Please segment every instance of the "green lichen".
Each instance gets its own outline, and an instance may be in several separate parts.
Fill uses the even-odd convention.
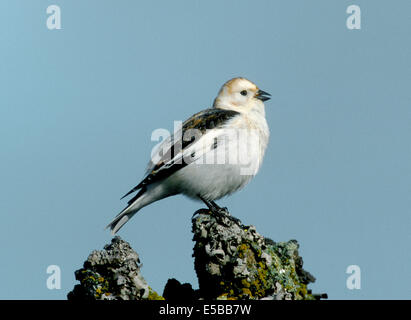
[[[256,232],[255,227],[251,226],[237,228],[229,221],[216,220],[211,216],[203,216],[194,221],[193,228],[195,235],[194,240],[197,241],[194,249],[196,260],[196,269],[200,282],[200,290],[208,298],[216,297],[220,299],[260,299],[272,295],[280,296],[284,299],[313,299],[306,286],[308,282],[301,276],[302,264],[301,259],[298,254],[298,243],[294,240],[286,242],[275,243],[272,241],[266,242],[264,238]],[[230,246],[230,252],[225,254],[224,259],[220,261],[216,260],[212,253],[214,249],[227,252],[226,246],[228,242]],[[236,251],[232,249],[232,244],[236,244]],[[200,236],[207,233],[207,238]],[[199,237],[195,236],[197,229]],[[208,251],[204,249],[208,247]]]
[[[158,292],[155,292],[150,286],[149,289],[149,294],[147,298],[147,300],[165,300],[164,297],[161,296],[156,293]]]
[[[78,279],[83,287],[89,287],[89,291],[92,296],[96,299],[101,299],[104,295],[106,296],[110,294],[109,286],[109,282],[103,277],[102,277],[99,273],[88,270],[82,270],[79,274]]]

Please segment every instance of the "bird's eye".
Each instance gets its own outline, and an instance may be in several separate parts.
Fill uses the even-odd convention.
[[[247,95],[247,91],[245,90],[244,90],[240,92],[241,95],[246,96]]]

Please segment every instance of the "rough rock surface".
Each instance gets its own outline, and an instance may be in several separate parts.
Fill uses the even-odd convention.
[[[140,269],[141,264],[138,255],[127,242],[120,239],[120,237],[114,237],[109,245],[105,245],[104,250],[98,251],[93,251],[85,262],[83,268],[75,272],[76,280],[80,281],[68,295],[68,300],[154,300],[163,299],[159,295],[150,288],[141,274]]]
[[[205,208],[197,211],[192,220],[192,229],[195,243],[193,256],[194,260],[194,265],[198,278],[199,289],[195,291],[189,283],[182,284],[175,279],[171,279],[167,282],[163,294],[164,298],[151,289],[142,276],[140,270],[141,266],[138,254],[131,248],[129,244],[118,237],[113,238],[111,244],[105,246],[104,250],[92,252],[84,263],[83,268],[75,272],[76,279],[80,282],[68,295],[68,299],[75,300],[102,300],[106,299],[139,300],[160,300],[165,298],[169,301],[183,300],[187,302],[203,299],[270,299],[274,300],[289,299],[311,299],[326,298],[326,295],[312,295],[306,286],[315,280],[313,276],[302,268],[303,262],[298,253],[298,243],[294,240],[277,243],[260,235],[253,226],[245,226],[238,220],[230,216],[228,212],[222,213],[218,215],[212,214]]]
[[[195,245],[194,249],[195,267],[199,282],[200,295],[205,298],[222,299],[316,299],[307,288],[308,283],[316,281],[314,277],[302,268],[303,261],[298,252],[299,245],[296,240],[276,243],[270,239],[265,238],[258,233],[254,226],[243,226],[240,221],[235,221],[228,213],[216,216],[210,214],[205,210],[199,210],[197,217],[193,219],[193,229]]]

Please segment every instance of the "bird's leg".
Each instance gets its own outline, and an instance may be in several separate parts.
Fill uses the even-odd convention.
[[[210,202],[199,195],[197,196],[206,204],[209,209],[209,210],[211,213],[215,211],[215,209],[211,203]],[[193,214],[192,219],[198,214],[205,214],[206,209],[200,209],[198,210]]]
[[[210,201],[210,202],[214,208],[218,211],[218,213],[228,214],[229,213],[227,207],[223,207],[223,208],[218,206],[214,201]]]
[[[218,213],[218,212],[221,208],[217,205],[216,204],[214,201],[209,201],[200,196],[199,197],[206,205],[212,213]]]
[[[200,196],[199,197],[207,206],[211,212],[213,214],[217,217],[223,217],[227,218],[233,222],[241,226],[241,221],[238,219],[230,215],[229,212],[226,207],[220,208],[215,202],[211,200],[212,201],[207,200]]]

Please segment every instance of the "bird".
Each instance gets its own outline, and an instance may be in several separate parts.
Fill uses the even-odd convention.
[[[192,199],[204,202],[212,213],[218,214],[227,209],[219,206],[214,202],[243,188],[259,171],[269,139],[269,128],[266,120],[264,102],[271,98],[271,94],[260,89],[251,81],[243,77],[236,77],[224,83],[213,102],[212,106],[195,114],[181,124],[181,128],[165,139],[154,149],[144,179],[120,199],[136,193],[128,202],[127,206],[107,225],[113,236],[142,208],[156,201],[175,195],[182,194]]]

